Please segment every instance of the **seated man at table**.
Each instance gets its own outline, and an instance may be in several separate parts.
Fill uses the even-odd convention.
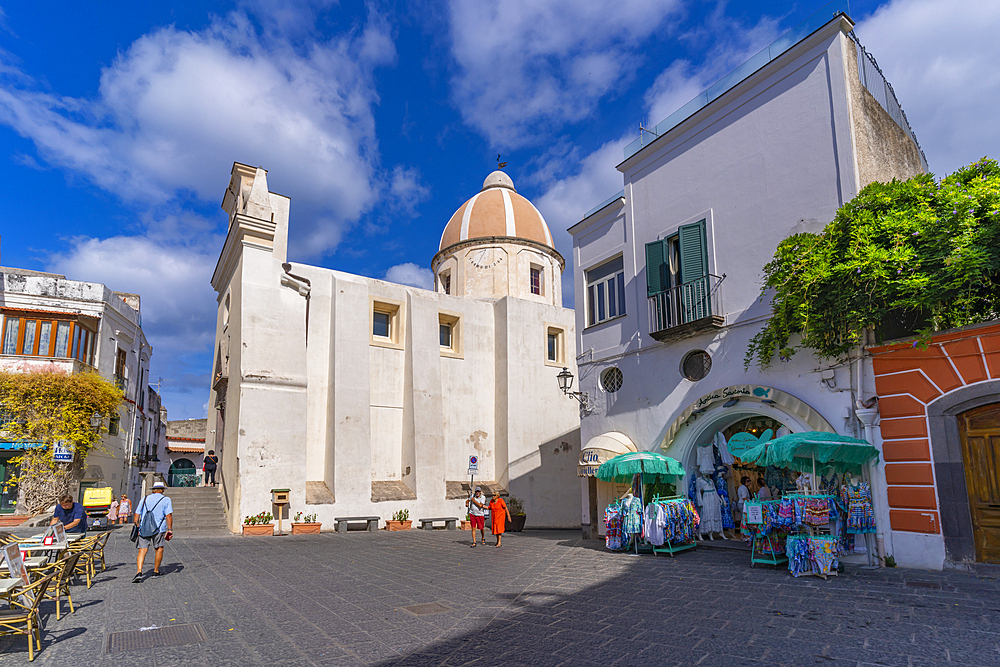
[[[73,500],[72,496],[68,495],[64,495],[59,498],[59,502],[55,509],[54,515],[49,525],[54,525],[61,522],[64,526],[67,534],[85,534],[87,530],[87,521],[83,506]]]

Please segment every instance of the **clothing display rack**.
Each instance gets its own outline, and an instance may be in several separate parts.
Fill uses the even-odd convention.
[[[839,556],[841,552],[839,538],[835,535],[831,535],[832,529],[823,527],[836,523],[838,515],[834,504],[836,498],[830,494],[816,493],[789,493],[783,499],[794,504],[795,525],[798,529],[798,534],[789,536],[786,540],[786,559],[789,564],[789,570],[793,577],[806,576],[818,576],[824,579],[838,574]],[[811,508],[818,508],[827,515],[825,523],[817,523],[814,519],[823,518]],[[800,520],[797,501],[803,501],[806,505]],[[810,515],[815,521],[809,521]]]
[[[673,505],[671,513],[673,517],[687,516],[690,523],[683,532],[686,538],[689,534],[689,539],[682,540],[674,539],[676,532],[676,527],[668,525],[667,536],[662,545],[651,544],[653,554],[665,553],[673,557],[675,553],[695,548],[694,531],[697,527],[700,519],[690,500],[680,495],[662,497],[655,495],[650,504],[654,505],[659,504],[666,506]],[[675,522],[671,519],[670,523]]]
[[[768,517],[769,509],[776,517],[776,512],[781,500],[747,501],[744,506],[744,518],[749,515],[748,509],[752,506],[761,508],[761,524],[749,524],[744,520],[744,524],[748,526],[755,526],[751,554],[751,567],[758,563],[778,566],[788,561],[778,537],[774,533],[774,529],[780,527],[773,523],[768,525]]]

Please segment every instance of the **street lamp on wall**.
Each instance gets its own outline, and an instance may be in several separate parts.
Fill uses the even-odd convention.
[[[582,410],[585,415],[590,413],[592,409],[590,402],[589,394],[571,390],[573,384],[574,376],[565,366],[557,376],[557,380],[560,388],[564,395],[574,398],[579,402]]]
[[[103,418],[101,414],[96,411],[92,416],[90,420],[90,424],[92,429],[95,433],[99,432],[102,422]]]

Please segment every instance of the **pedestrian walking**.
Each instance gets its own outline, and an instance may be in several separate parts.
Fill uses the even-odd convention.
[[[109,524],[117,524],[118,518],[117,514],[118,510],[119,503],[116,496],[112,493],[112,500],[109,506],[109,511],[108,515],[109,519]]]
[[[87,522],[85,512],[83,506],[73,500],[72,496],[68,495],[64,495],[59,498],[59,502],[55,508],[52,520],[50,521],[50,525],[54,525],[58,523],[63,523],[66,533],[79,534],[85,534],[87,530]]]
[[[131,522],[132,506],[127,494],[123,493],[119,502],[118,509],[118,515],[119,523],[126,524]]]
[[[485,516],[487,504],[486,500],[482,493],[481,487],[476,486],[474,490],[474,495],[467,500],[466,504],[468,508],[473,540],[472,547],[477,547],[476,532],[477,528],[481,535],[481,543],[485,546]]]
[[[136,508],[135,523],[138,527],[137,554],[137,572],[131,583],[139,583],[143,581],[142,570],[146,553],[149,548],[154,548],[154,566],[151,578],[161,577],[160,567],[163,557],[165,542],[172,538],[172,500],[164,494],[166,486],[161,480],[153,484],[151,493],[145,497]]]
[[[494,495],[488,506],[490,511],[492,522],[492,533],[497,537],[496,548],[501,547],[501,538],[505,530],[506,522],[511,516],[504,500],[498,495]]]
[[[208,455],[204,456],[203,464],[204,482],[205,486],[209,486],[209,479],[211,479],[211,486],[216,486],[215,475],[216,470],[219,460],[215,454],[214,450],[209,450]]]

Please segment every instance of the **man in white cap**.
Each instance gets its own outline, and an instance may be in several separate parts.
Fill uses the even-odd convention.
[[[466,504],[468,508],[473,540],[472,547],[477,546],[476,529],[480,531],[482,538],[482,542],[485,546],[485,526],[486,500],[482,492],[481,487],[476,486],[474,490],[474,495],[467,500]]]
[[[164,494],[166,486],[161,480],[153,484],[152,493],[143,498],[136,509],[134,522],[139,529],[137,563],[137,572],[132,581],[134,584],[143,582],[142,570],[147,550],[151,547],[154,549],[154,568],[151,577],[156,578],[161,576],[160,567],[163,555],[165,542],[172,538],[172,500]]]

